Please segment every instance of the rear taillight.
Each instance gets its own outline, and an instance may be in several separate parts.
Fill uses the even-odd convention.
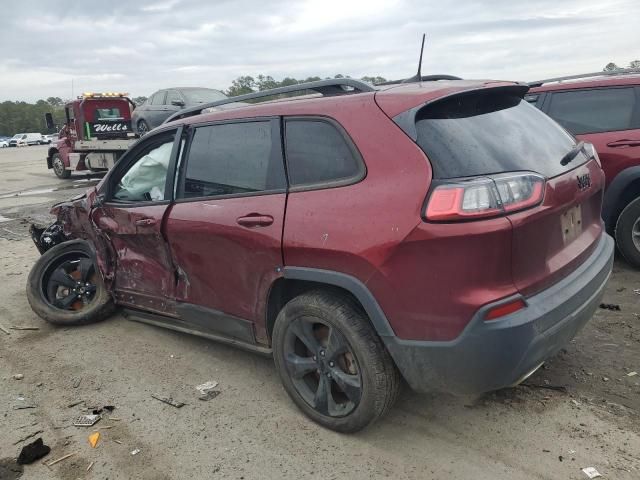
[[[532,207],[541,203],[544,197],[545,178],[535,173],[514,173],[487,176],[466,180],[460,180],[436,186],[431,193],[425,212],[426,219],[430,221],[450,221],[469,220],[500,216]]]

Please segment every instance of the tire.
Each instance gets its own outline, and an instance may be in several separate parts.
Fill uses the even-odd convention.
[[[288,302],[277,316],[273,333],[273,351],[276,368],[286,391],[293,401],[306,415],[319,424],[336,432],[349,433],[361,430],[385,414],[397,399],[400,383],[400,376],[391,358],[360,307],[351,299],[337,292],[319,290],[305,293]]]
[[[138,132],[141,138],[143,136],[150,131],[150,129],[148,123],[144,120],[142,119],[138,121],[137,128]]]
[[[66,169],[63,161],[59,153],[55,153],[52,157],[52,167],[57,177],[61,179],[66,179],[70,178],[71,174],[71,170]]]
[[[86,242],[73,240],[59,244],[44,253],[36,262],[29,273],[27,285],[27,297],[32,310],[43,319],[52,324],[69,326],[89,324],[104,319],[113,313],[115,309],[113,301],[105,286],[101,275],[96,266],[92,250]],[[69,291],[73,287],[76,291]]]
[[[636,198],[625,207],[618,218],[615,229],[615,236],[617,247],[627,262],[636,268],[640,268],[640,198]]]

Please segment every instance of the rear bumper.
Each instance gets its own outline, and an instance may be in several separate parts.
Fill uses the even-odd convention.
[[[404,340],[393,337],[383,337],[386,346],[403,376],[412,388],[419,391],[441,391],[458,394],[477,394],[509,386],[521,381],[547,359],[555,354],[573,338],[592,316],[599,304],[613,264],[614,240],[604,233],[594,252],[578,269],[551,287],[526,299],[528,307],[496,321],[488,322],[483,321],[485,311],[495,305],[489,305],[479,310],[460,336],[455,340],[443,342]]]

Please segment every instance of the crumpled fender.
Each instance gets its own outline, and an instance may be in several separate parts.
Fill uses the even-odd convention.
[[[109,241],[91,219],[91,210],[97,194],[95,186],[84,194],[74,197],[67,201],[55,204],[49,213],[56,216],[58,220],[45,229],[32,224],[30,231],[34,243],[41,254],[52,247],[63,242],[76,239],[87,241],[95,253],[96,262],[108,288],[113,280],[115,257]]]

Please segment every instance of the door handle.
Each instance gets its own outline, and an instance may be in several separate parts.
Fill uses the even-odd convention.
[[[257,227],[268,226],[274,223],[274,219],[272,216],[259,214],[252,214],[237,218],[237,222],[239,225],[251,228],[252,227]]]
[[[156,224],[157,223],[157,219],[153,218],[143,218],[145,219],[140,219],[135,221],[135,225],[138,226],[152,226]]]
[[[614,148],[619,147],[640,146],[640,140],[635,140],[621,139],[623,140],[619,140],[608,143],[607,144],[608,147],[612,147]]]

